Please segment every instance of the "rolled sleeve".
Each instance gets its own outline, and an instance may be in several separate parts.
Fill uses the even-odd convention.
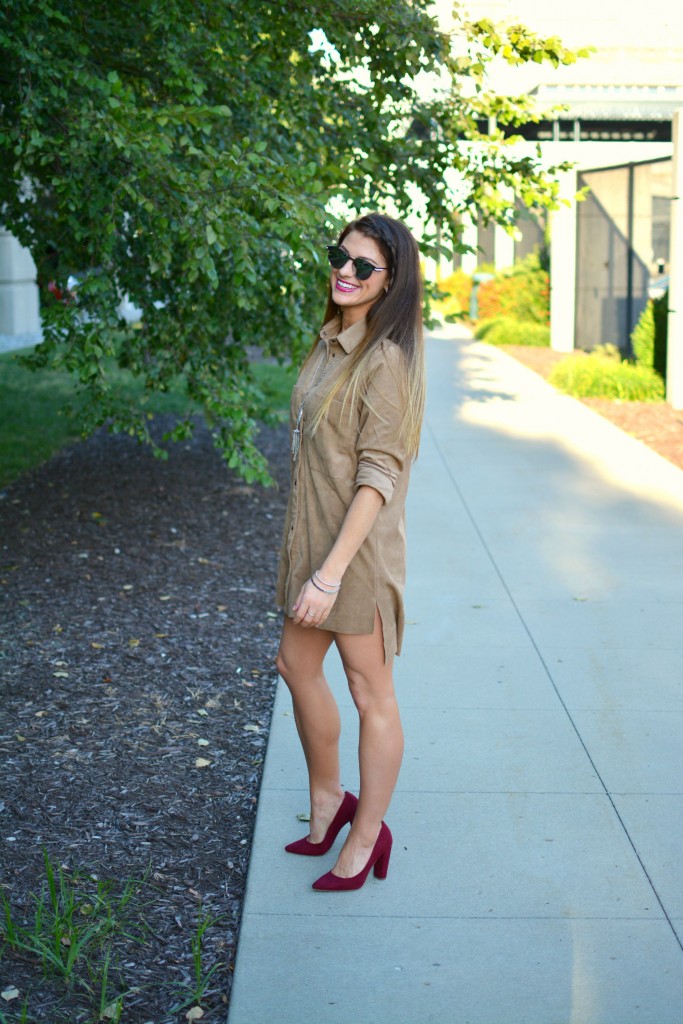
[[[374,372],[363,399],[356,448],[358,466],[355,482],[355,489],[365,485],[372,487],[380,493],[386,504],[391,500],[396,482],[404,467],[406,455],[401,429],[404,412],[404,399],[399,377],[401,353],[393,343],[387,342],[382,347],[382,358]]]
[[[362,486],[370,486],[379,492],[386,504],[391,500],[397,476],[386,472],[383,467],[378,464],[363,460],[359,465],[355,483],[356,490]]]

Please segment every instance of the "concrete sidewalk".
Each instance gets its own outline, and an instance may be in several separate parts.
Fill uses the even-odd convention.
[[[277,695],[261,794],[229,1018],[234,1024],[682,1024],[683,1012],[683,473],[575,400],[563,396],[504,353],[461,337],[451,328],[428,339],[429,397],[422,452],[415,467],[408,507],[409,556],[405,650],[395,667],[407,752],[388,820],[395,839],[389,876],[346,895],[315,893],[310,883],[333,864],[341,838],[327,856],[314,860],[286,855],[282,845],[306,831],[295,815],[307,809],[306,774],[285,687]],[[342,705],[344,785],[357,793],[357,722],[336,655],[329,656],[329,674]]]

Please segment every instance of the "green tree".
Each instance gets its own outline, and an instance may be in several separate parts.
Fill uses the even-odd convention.
[[[480,128],[491,113],[505,126],[534,118],[528,98],[504,99],[486,91],[486,70],[489,60],[572,62],[576,55],[519,27],[502,32],[487,21],[461,25],[458,57],[428,12],[429,0],[274,2],[263,0],[111,0],[103,4],[75,0],[7,0],[0,14],[2,125],[0,129],[0,218],[31,251],[38,267],[45,339],[32,357],[35,364],[66,368],[76,374],[88,398],[82,415],[86,430],[104,422],[150,440],[144,406],[126,404],[106,372],[112,360],[143,378],[148,389],[166,389],[180,377],[189,397],[202,406],[229,463],[249,478],[265,476],[265,465],[252,443],[263,402],[251,376],[248,353],[254,343],[281,359],[299,359],[321,312],[322,246],[335,229],[329,201],[337,197],[356,211],[390,204],[404,215],[420,194],[426,214],[443,245],[457,244],[456,211],[475,206],[508,225],[514,216],[502,186],[510,186],[529,206],[554,203],[554,168],[542,174],[538,160],[517,157],[499,128],[490,136]],[[116,311],[124,294],[143,311],[141,325],[128,325]],[[446,173],[467,175],[467,190],[452,194]],[[438,94],[424,82],[431,72],[447,83]],[[179,438],[192,429],[188,418],[172,435]],[[70,274],[79,282],[73,298],[67,293]]]

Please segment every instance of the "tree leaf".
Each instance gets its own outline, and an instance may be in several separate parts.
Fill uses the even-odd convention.
[[[108,0],[105,16],[93,17],[92,2],[71,0],[68,19],[54,0],[12,0],[11,25],[2,37],[4,69],[0,142],[0,204],[3,226],[29,248],[38,269],[43,339],[26,364],[69,368],[84,395],[77,424],[86,433],[104,424],[149,444],[160,459],[168,454],[150,429],[146,399],[132,396],[111,378],[112,361],[143,382],[145,394],[177,392],[186,423],[199,410],[205,414],[226,463],[248,481],[269,482],[268,463],[254,445],[259,422],[274,410],[253,380],[252,346],[300,364],[319,319],[326,278],[320,247],[339,232],[335,209],[388,209],[403,217],[418,207],[426,211],[425,255],[459,245],[459,215],[478,207],[484,219],[510,225],[515,217],[514,194],[531,207],[557,204],[556,167],[543,168],[540,157],[519,158],[502,129],[489,136],[481,128],[491,118],[513,127],[531,119],[530,98],[498,97],[486,87],[490,62],[571,64],[577,57],[554,38],[545,40],[522,26],[497,26],[489,19],[467,22],[456,12],[457,46],[436,25],[429,0],[391,0],[385,4],[340,6],[338,0],[307,4],[268,4],[253,0],[228,5],[222,0],[203,0],[200,16],[170,16],[165,0],[148,0],[135,6],[135,31],[130,31],[130,0]],[[130,323],[119,312],[124,295],[141,316]],[[326,46],[313,49],[309,34],[313,25]],[[438,95],[424,84],[430,77],[445,84]]]

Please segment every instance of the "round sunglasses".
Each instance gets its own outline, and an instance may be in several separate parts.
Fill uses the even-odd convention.
[[[374,271],[380,272],[388,268],[378,267],[363,257],[352,258],[348,252],[340,245],[326,245],[330,265],[335,269],[340,269],[345,266],[349,260],[352,262],[356,278],[361,281],[368,280]]]

